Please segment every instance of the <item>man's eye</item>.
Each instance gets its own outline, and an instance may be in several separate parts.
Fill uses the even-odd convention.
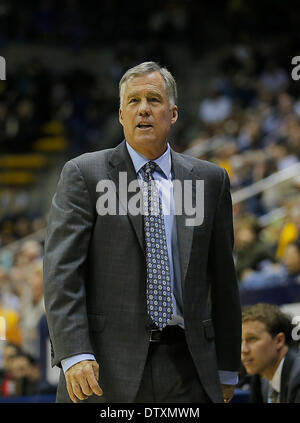
[[[134,99],[130,99],[129,103],[132,103],[137,101],[137,99],[133,98]]]
[[[150,98],[150,101],[152,102],[156,102],[159,100],[156,98]]]

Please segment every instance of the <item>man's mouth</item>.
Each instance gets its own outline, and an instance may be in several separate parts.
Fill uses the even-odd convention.
[[[247,366],[251,364],[253,360],[251,359],[244,359],[243,361],[242,359],[244,366]]]
[[[152,125],[150,124],[145,124],[147,123],[143,124],[145,123],[141,123],[137,125],[137,129],[138,128],[142,130],[146,130],[152,128]]]

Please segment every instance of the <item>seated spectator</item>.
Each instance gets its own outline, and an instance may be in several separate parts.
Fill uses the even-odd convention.
[[[298,279],[298,283],[300,283],[299,277],[300,275],[300,240],[293,242],[291,242],[286,248],[286,250],[283,259],[284,264],[287,270],[287,272],[290,278],[294,279]]]
[[[242,280],[243,272],[251,270],[258,270],[260,262],[267,260],[271,262],[275,262],[274,254],[271,246],[263,241],[259,238],[260,228],[256,219],[251,217],[242,220],[237,227],[236,234],[236,245],[235,249],[236,267],[237,275],[239,280]]]
[[[28,274],[28,284],[30,288],[30,296],[24,305],[21,316],[22,326],[23,343],[22,344],[24,351],[36,358],[40,357],[39,356],[38,322],[39,324],[40,319],[45,312],[43,290],[43,265],[41,260],[37,260],[32,266]]]
[[[241,291],[264,289],[277,286],[281,286],[286,284],[287,273],[285,267],[279,263],[277,264],[270,264],[270,262],[266,262],[261,264],[260,269],[256,271],[248,270],[243,272],[243,277],[239,285],[240,292]]]
[[[6,340],[17,344],[20,345],[22,340],[20,324],[20,317],[18,313],[13,309],[9,307],[3,306],[0,302],[0,315],[3,319],[5,323],[5,327],[4,329]]]
[[[31,300],[31,288],[28,282],[29,275],[32,271],[33,265],[41,256],[42,248],[39,242],[33,240],[29,240],[24,242],[18,252],[14,255],[13,265],[10,271],[11,285],[15,294],[20,298],[21,308],[21,314],[23,314],[22,311]]]
[[[240,290],[263,289],[278,286],[286,286],[295,284],[300,285],[300,241],[291,243],[287,246],[281,263],[274,264],[270,264],[270,262],[261,263],[260,270],[244,272],[242,281],[239,286]]]
[[[278,306],[269,304],[259,303],[258,304],[246,307],[243,311],[242,316],[242,362],[248,374],[253,375],[251,383],[251,402],[263,402],[268,403],[272,402],[283,403],[300,403],[300,354],[298,350],[293,347],[292,330],[293,328],[290,317],[283,313]]]
[[[29,264],[33,262],[35,260],[41,257],[42,252],[42,248],[39,242],[34,240],[29,240],[25,242],[24,242],[21,248],[19,255],[21,255],[23,260],[23,264]]]
[[[2,355],[3,356],[2,363],[2,368],[0,371],[0,396],[8,397],[13,396],[18,394],[17,390],[17,386],[12,376],[11,371],[11,367],[12,359],[21,353],[21,349],[18,345],[8,342],[6,342],[3,348]]]
[[[272,94],[278,93],[286,88],[289,82],[287,72],[283,69],[278,66],[275,61],[271,59],[268,62],[265,69],[259,78],[263,88]]]
[[[21,352],[13,357],[11,360],[11,375],[17,386],[18,395],[24,396],[29,395],[55,394],[56,390],[56,387],[51,385],[47,382],[41,379],[41,373],[39,364],[37,360],[29,354]]]
[[[18,395],[24,396],[25,395],[33,395],[37,393],[37,389],[40,377],[40,373],[38,363],[34,358],[29,355],[24,353],[19,354],[14,356],[11,360],[11,375],[17,386]]]
[[[214,87],[210,92],[208,97],[203,100],[200,105],[199,112],[199,116],[202,121],[208,124],[216,124],[223,121],[229,117],[232,111],[232,100],[228,97],[223,95],[222,96],[218,88]]]
[[[14,310],[19,313],[20,305],[20,301],[18,297],[13,292],[11,281],[11,279],[9,273],[4,267],[0,265],[0,305],[5,308],[9,308]]]
[[[279,240],[277,249],[276,253],[276,257],[280,260],[283,256],[286,248],[288,244],[298,239],[300,235],[300,213],[299,209],[300,203],[296,201],[295,205],[291,207],[291,210],[287,210],[287,215],[284,222],[281,232],[279,236]]]

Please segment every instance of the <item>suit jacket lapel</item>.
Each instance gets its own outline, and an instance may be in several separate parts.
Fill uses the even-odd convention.
[[[280,402],[286,403],[287,399],[287,392],[290,374],[294,362],[294,358],[295,354],[294,352],[290,347],[289,349],[285,357],[285,358],[282,369],[281,378],[280,400]]]
[[[175,216],[176,222],[177,233],[179,253],[180,257],[181,273],[182,287],[184,288],[185,279],[190,257],[192,242],[193,238],[194,226],[186,226],[186,218],[192,218],[185,213],[183,198],[183,191],[182,189],[181,206],[178,202],[179,198],[174,196],[175,209],[178,206],[178,210],[182,209],[182,213]],[[192,180],[192,186],[193,204],[195,204],[195,184],[196,178],[193,172],[193,166],[179,154],[171,149],[172,167],[174,175],[174,179],[179,180],[182,184],[182,188],[185,180]]]
[[[294,351],[290,348],[286,354],[282,369],[280,385],[280,403],[284,403],[287,402],[287,392],[289,379],[294,360],[294,355],[295,355]],[[264,402],[268,402],[268,393],[270,384],[269,383],[266,378],[262,378],[262,392],[263,400]]]
[[[108,171],[108,176],[114,183],[116,187],[116,193],[120,203],[127,212],[128,217],[137,236],[140,246],[145,253],[144,239],[143,222],[142,214],[132,215],[128,209],[128,203],[131,198],[135,195],[139,196],[141,203],[142,201],[142,197],[140,188],[138,187],[137,191],[129,193],[128,190],[128,186],[130,182],[137,179],[137,176],[130,156],[126,147],[125,140],[117,146],[114,151],[109,161],[111,166]],[[123,190],[121,193],[120,191],[119,182],[119,172],[126,172],[127,180],[127,184],[126,188],[127,192],[125,197]]]
[[[261,390],[262,394],[263,402],[266,403],[268,402],[269,386],[270,386],[268,380],[266,378],[262,377],[261,380]]]

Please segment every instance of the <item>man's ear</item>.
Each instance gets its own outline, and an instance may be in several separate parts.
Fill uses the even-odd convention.
[[[123,109],[119,108],[119,121],[122,126],[123,126],[123,115],[122,110]]]
[[[172,108],[172,112],[171,123],[172,125],[175,124],[178,118],[178,108],[175,104]]]
[[[276,345],[278,349],[282,348],[285,344],[286,338],[284,333],[282,332],[281,332],[277,334],[275,338],[276,342]]]

